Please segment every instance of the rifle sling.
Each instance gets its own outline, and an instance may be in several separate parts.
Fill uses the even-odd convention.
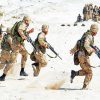
[[[48,54],[47,55],[51,58],[57,58],[57,55],[54,57]]]

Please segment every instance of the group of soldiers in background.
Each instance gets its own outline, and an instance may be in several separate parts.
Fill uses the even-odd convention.
[[[86,21],[90,19],[94,20],[95,21],[99,21],[100,19],[100,7],[96,6],[98,5],[93,6],[93,4],[86,4],[83,9],[83,20]]]
[[[27,29],[29,25],[31,22],[31,18],[28,16],[24,16],[22,21],[16,22],[13,26],[12,28],[7,28],[7,29],[5,33],[7,34],[3,34],[2,27],[0,29],[0,42],[1,48],[0,65],[0,69],[4,69],[3,72],[3,73],[0,77],[0,81],[5,81],[5,78],[10,70],[14,67],[17,60],[17,55],[20,53],[22,57],[21,58],[21,65],[20,76],[28,76],[28,75],[25,71],[25,69],[24,71],[28,55],[27,49],[26,51],[24,44],[24,41],[27,40],[27,35],[28,37],[30,33],[34,32],[34,28],[33,28],[28,31]],[[44,53],[45,55],[45,51],[47,47],[48,49],[48,46],[45,40],[46,40],[46,36],[48,32],[48,25],[42,25],[42,32],[40,32],[36,39],[34,44],[36,47],[37,51],[32,52],[31,57],[30,57],[35,63],[32,64],[33,69],[34,73],[34,76],[38,76],[40,71],[41,67],[43,67],[47,65],[47,63]],[[34,56],[34,60],[33,58]]]
[[[85,4],[85,6],[83,8],[83,19],[82,16],[79,14],[77,18],[77,22],[86,21],[90,20],[88,19],[92,19],[92,20],[97,22],[100,21],[100,7],[96,6],[98,5],[93,6],[93,4]]]

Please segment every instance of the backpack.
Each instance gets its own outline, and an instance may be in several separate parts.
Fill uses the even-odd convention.
[[[86,54],[88,54],[87,50],[85,49],[84,44],[86,38],[90,33],[89,29],[86,33],[85,32],[79,41],[78,39],[76,46],[77,44],[77,49],[81,51],[85,51]]]
[[[11,49],[11,47],[7,40],[9,40],[7,39],[11,36],[7,34],[6,33],[3,37],[1,44],[1,49],[4,50],[10,51]]]
[[[76,44],[77,48],[78,51],[76,53],[75,51],[74,58],[74,63],[75,65],[79,65],[79,61],[78,56],[79,51],[83,51],[86,53],[84,54],[90,56],[90,55],[87,51],[84,46],[84,43],[86,38],[90,32],[91,31],[87,31],[87,32],[83,34],[82,38],[79,40],[78,40]]]
[[[18,27],[21,25],[22,21],[18,21],[20,22],[16,22],[11,29],[11,35],[12,37],[16,35],[16,34],[19,35],[18,32]]]

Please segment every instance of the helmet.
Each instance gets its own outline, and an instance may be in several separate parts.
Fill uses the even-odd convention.
[[[94,29],[98,31],[98,25],[96,24],[92,24],[90,28],[91,31],[95,30]]]
[[[7,33],[11,33],[11,28],[8,27],[6,30]]]
[[[49,26],[45,24],[42,25],[42,30],[46,29],[44,28],[49,28]]]
[[[31,18],[28,16],[24,16],[23,18],[24,22],[26,20],[31,21]]]

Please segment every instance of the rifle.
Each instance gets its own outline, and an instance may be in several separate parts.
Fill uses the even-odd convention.
[[[62,59],[59,55],[49,43],[47,41],[48,47],[56,56],[55,57],[56,59],[57,55],[62,61]]]
[[[100,49],[96,46],[90,46],[97,52],[95,52],[99,59],[100,59]]]
[[[27,41],[31,43],[31,44],[34,48],[36,51],[36,48],[34,42],[28,34],[27,37]]]
[[[62,60],[62,59],[59,55],[49,43],[47,41],[48,44],[48,48],[56,55],[55,59],[57,56]],[[34,48],[37,52],[36,46],[35,48],[34,42],[28,34],[27,37],[27,41],[31,43],[31,44]]]

